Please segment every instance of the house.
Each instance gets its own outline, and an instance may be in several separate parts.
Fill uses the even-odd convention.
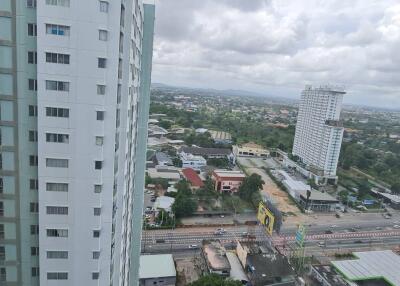
[[[198,189],[204,186],[204,184],[198,174],[191,168],[186,168],[182,170],[182,174],[185,179],[190,183],[192,189]]]
[[[203,134],[209,131],[207,130],[209,129],[203,128],[198,128],[194,131],[199,134]]]
[[[172,254],[159,254],[155,255],[140,255],[139,274],[139,286],[151,286],[155,285],[168,286],[175,286],[176,282],[176,271],[174,262]]]
[[[201,156],[194,155],[189,153],[181,152],[180,151],[179,156],[182,162],[182,167],[185,168],[191,168],[195,170],[200,170],[206,166],[207,164],[206,160]]]
[[[231,148],[233,148],[233,153],[235,157],[266,157],[269,155],[269,151],[264,148],[260,145],[251,142],[240,145],[235,145]]]
[[[160,166],[155,167],[157,168],[148,168],[147,171],[148,176],[153,179],[156,178],[161,178],[166,179],[170,181],[179,181],[181,178],[181,176],[178,169],[174,167],[170,167],[168,166],[164,167]]]
[[[212,174],[212,179],[215,183],[215,190],[221,192],[237,192],[239,188],[245,177],[246,177],[244,173],[240,171],[236,171],[222,170],[218,169],[220,170],[214,170]]]
[[[204,240],[202,247],[202,254],[206,262],[207,267],[209,274],[216,274],[227,278],[230,274],[231,267],[226,255],[226,250],[218,240],[212,241],[208,241]]]
[[[159,138],[163,137],[169,133],[166,129],[161,127],[157,125],[152,125],[151,123],[148,128],[148,137],[154,137]]]
[[[156,152],[153,160],[154,160],[157,165],[160,166],[173,166],[173,163],[171,159],[166,153],[160,152]]]
[[[222,131],[218,131],[210,130],[209,133],[211,134],[211,138],[213,139],[215,143],[220,144],[231,144],[232,142],[232,137],[230,133]]]
[[[230,159],[232,155],[232,151],[230,149],[226,148],[212,148],[192,147],[181,147],[179,151],[180,152],[184,152],[190,154],[207,157],[208,158],[226,158]]]
[[[163,196],[159,196],[158,198],[157,196],[155,203],[154,201],[153,210],[156,211],[163,210],[169,213],[171,212],[172,206],[175,200],[173,197]]]

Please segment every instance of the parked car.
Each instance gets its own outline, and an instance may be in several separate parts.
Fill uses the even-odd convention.
[[[189,244],[189,249],[197,249],[200,247],[196,244],[191,244],[190,246]]]

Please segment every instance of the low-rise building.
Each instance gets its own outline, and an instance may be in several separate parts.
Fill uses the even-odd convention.
[[[201,156],[194,155],[189,153],[181,152],[180,151],[179,155],[182,162],[182,167],[185,168],[191,168],[195,170],[200,170],[206,166],[207,165],[207,161]]]
[[[156,285],[165,286],[174,286],[176,283],[176,272],[175,265],[172,254],[160,254],[156,255],[140,255],[139,278],[139,286],[152,286]]]
[[[239,188],[245,177],[246,177],[244,173],[240,171],[218,170],[214,170],[211,177],[212,179],[215,183],[215,190],[221,192],[237,192]]]
[[[148,137],[155,137],[159,138],[163,137],[169,133],[165,128],[159,127],[161,126],[151,124],[148,128]]]
[[[148,168],[147,170],[147,174],[148,174],[150,178],[161,178],[166,179],[170,181],[178,181],[182,178],[178,169],[174,167],[163,167],[159,166],[155,168]]]
[[[235,157],[266,157],[269,155],[269,151],[260,145],[251,142],[240,145],[235,145],[231,148],[233,148],[233,153]]]
[[[203,182],[197,173],[191,168],[184,168],[186,169],[182,169],[182,174],[184,178],[188,181],[191,186],[192,189],[198,189],[204,186],[204,184]]]
[[[156,152],[154,158],[155,163],[159,166],[173,166],[173,164],[172,160],[166,153],[162,152]]]
[[[184,152],[190,154],[207,157],[208,158],[226,158],[230,159],[232,152],[230,149],[226,148],[212,148],[192,147],[182,147],[181,149],[180,147],[180,152]]]
[[[203,241],[202,250],[202,254],[205,260],[208,270],[210,274],[215,274],[227,277],[230,275],[230,271],[231,269],[230,264],[227,258],[225,248],[221,245],[220,241],[216,240],[217,241]]]
[[[154,201],[153,210],[157,212],[158,211],[163,210],[169,213],[171,212],[172,206],[175,200],[173,197],[163,196],[159,196],[158,198],[157,196],[155,203]]]
[[[340,273],[337,272],[333,266],[329,265],[312,265],[310,270],[310,274],[309,275],[322,286],[350,286],[350,284],[342,277]]]
[[[218,131],[210,130],[209,132],[211,136],[215,143],[220,144],[231,144],[232,142],[232,137],[230,133],[223,131]]]

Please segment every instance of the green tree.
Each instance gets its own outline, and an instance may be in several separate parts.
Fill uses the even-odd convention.
[[[357,198],[360,200],[366,197],[369,193],[371,189],[367,181],[363,180],[358,185],[358,193]]]
[[[215,274],[210,274],[212,275],[207,275],[202,277],[196,281],[189,284],[188,286],[242,286],[242,283],[239,281],[235,281],[231,279],[225,279],[220,276]]]
[[[395,194],[400,194],[400,182],[394,182],[396,183],[392,184],[391,189],[391,191]]]
[[[177,193],[173,206],[172,204],[172,210],[177,218],[188,216],[190,216],[197,208],[197,204],[191,191],[188,182],[185,180],[180,180],[175,186],[178,191],[178,195]]]
[[[239,188],[239,196],[243,199],[250,202],[252,198],[253,194],[259,192],[262,188],[263,184],[265,183],[262,179],[260,175],[256,174],[252,174],[251,176],[245,178]]]

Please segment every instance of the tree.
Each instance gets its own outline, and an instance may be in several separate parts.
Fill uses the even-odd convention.
[[[239,188],[239,196],[243,199],[247,201],[251,201],[252,197],[253,194],[259,192],[262,188],[263,184],[265,183],[262,179],[260,175],[256,174],[252,174],[251,176],[245,178]]]
[[[371,190],[369,185],[367,181],[363,180],[358,185],[358,193],[357,198],[360,200],[364,198],[365,196],[369,194],[370,190]]]
[[[212,275],[207,275],[202,277],[196,281],[189,284],[189,286],[242,286],[242,283],[239,281],[235,281],[231,279],[225,279],[220,276],[215,274],[210,274]]]
[[[395,194],[400,194],[400,182],[394,182],[396,183],[392,184],[391,189],[391,191]]]
[[[190,216],[197,208],[197,203],[194,199],[193,195],[190,189],[188,182],[185,180],[180,180],[175,186],[178,192],[173,205],[172,206],[172,210],[175,214],[175,216],[179,218],[181,217]]]

